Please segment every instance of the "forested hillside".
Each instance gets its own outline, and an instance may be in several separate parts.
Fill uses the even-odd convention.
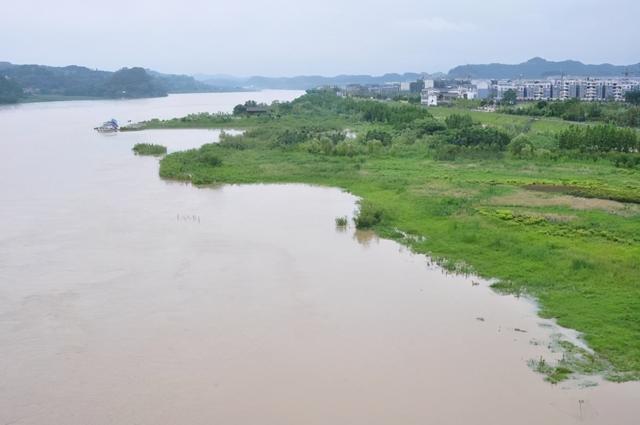
[[[96,70],[74,65],[63,67],[55,67],[39,65],[16,65],[6,62],[0,62],[0,75],[3,79],[0,83],[0,103],[13,103],[23,100],[37,100],[39,96],[81,97],[100,98],[132,98],[165,96],[170,93],[205,92],[212,91],[211,87],[205,83],[199,82],[189,76],[163,74],[138,67],[130,68],[124,68],[115,72]]]

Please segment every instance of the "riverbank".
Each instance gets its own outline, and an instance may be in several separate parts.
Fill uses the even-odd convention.
[[[34,103],[51,102],[74,101],[108,100],[127,100],[150,99],[161,97],[167,97],[165,96],[154,96],[146,97],[124,98],[103,97],[89,96],[78,96],[56,95],[31,95],[20,98],[17,102],[11,103],[0,103],[0,106],[11,105],[16,105]],[[186,94],[222,93],[252,92],[256,91],[249,89],[244,90],[232,89],[212,89],[208,91],[188,92],[171,92],[167,95]]]
[[[410,139],[393,123],[372,122],[323,104],[323,100],[304,97],[294,102],[293,112],[274,118],[245,118],[223,117],[235,128],[250,129],[243,136],[225,137],[219,145],[206,145],[198,150],[170,154],[161,161],[160,175],[165,178],[187,180],[197,184],[224,183],[276,183],[295,182],[340,187],[360,197],[363,205],[378,217],[369,224],[382,236],[397,240],[419,253],[429,255],[451,270],[498,279],[497,290],[529,294],[539,300],[541,317],[556,318],[560,325],[580,331],[596,356],[579,353],[580,364],[559,364],[549,372],[550,377],[567,368],[577,372],[599,371],[612,380],[640,379],[640,238],[640,171],[617,168],[607,158],[586,160],[552,152],[525,159],[514,158],[501,151],[463,150],[451,157],[443,156],[432,135]],[[347,127],[361,135],[358,141],[343,140],[336,143],[332,151],[323,151],[324,139]],[[552,127],[565,123],[540,120],[537,129],[529,127],[527,134],[550,143]],[[388,132],[394,139],[386,142],[382,133],[368,144],[362,135],[372,130]],[[184,127],[206,126],[206,118],[181,121]],[[153,128],[179,128],[180,119],[157,123]],[[214,118],[209,126],[218,126],[222,118]],[[295,132],[308,134],[297,142]]]

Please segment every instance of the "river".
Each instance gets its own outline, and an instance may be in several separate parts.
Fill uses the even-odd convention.
[[[216,141],[220,132],[208,130],[167,130],[101,135],[91,128],[112,117],[121,121],[176,117],[200,111],[228,111],[245,100],[291,100],[301,92],[267,91],[256,93],[189,94],[142,100],[57,102],[0,107],[0,424],[120,425],[229,424],[249,425],[530,424],[637,424],[640,417],[640,384],[615,384],[592,378],[551,385],[527,366],[528,359],[557,358],[548,348],[553,333],[568,332],[537,316],[533,302],[496,294],[478,279],[447,274],[421,256],[369,233],[335,229],[334,217],[353,214],[356,198],[339,190],[301,185],[248,185],[199,188],[158,178],[158,158],[135,156],[130,149],[136,142],[157,142],[177,151]]]

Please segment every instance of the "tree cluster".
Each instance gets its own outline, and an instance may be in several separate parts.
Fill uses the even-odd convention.
[[[588,102],[583,102],[577,99],[572,99],[565,101],[541,101],[524,106],[512,108],[503,108],[501,111],[509,114],[560,118],[564,120],[577,122],[596,121],[611,123],[621,126],[637,127],[640,126],[640,106],[633,106],[634,102],[630,101],[631,105],[627,105],[618,103]]]
[[[559,133],[558,138],[559,148],[567,150],[578,150],[582,152],[637,152],[639,147],[637,132],[635,130],[627,128],[620,128],[610,124],[605,125],[589,126],[573,126]]]

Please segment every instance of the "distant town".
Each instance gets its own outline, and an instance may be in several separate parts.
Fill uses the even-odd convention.
[[[436,106],[462,99],[471,100],[487,100],[502,101],[508,93],[517,101],[565,100],[574,99],[591,102],[596,101],[624,102],[626,93],[640,90],[640,78],[636,77],[597,78],[591,77],[567,77],[561,76],[545,79],[434,79],[418,79],[413,82],[404,82],[366,85],[360,84],[350,84],[339,88],[339,95],[344,96],[394,98],[406,95],[420,96],[420,103],[426,106]]]

